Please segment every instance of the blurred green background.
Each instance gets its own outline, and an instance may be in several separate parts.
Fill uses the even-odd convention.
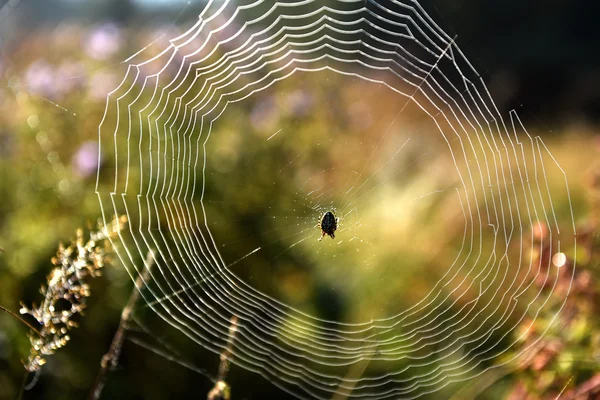
[[[460,206],[448,194],[420,197],[451,187],[456,178],[445,173],[450,159],[438,156],[439,142],[419,133],[432,127],[410,109],[395,124],[404,127],[383,140],[375,133],[385,131],[402,103],[387,90],[372,90],[364,82],[344,80],[332,73],[303,74],[235,106],[213,128],[220,133],[209,143],[206,204],[210,227],[226,262],[230,264],[262,245],[250,268],[232,270],[254,287],[304,311],[332,320],[363,321],[396,313],[417,301],[443,273],[442,269],[454,255],[462,237],[462,226],[456,226]],[[95,227],[100,212],[94,189],[96,181],[98,125],[105,108],[106,94],[120,83],[127,66],[121,62],[165,33],[157,48],[195,22],[204,2],[144,1],[23,0],[0,3],[0,304],[17,312],[19,301],[37,302],[58,243],[70,241],[78,227]],[[600,97],[600,61],[597,49],[600,31],[591,28],[599,7],[596,2],[450,1],[422,1],[425,9],[456,41],[483,76],[503,115],[515,107],[532,135],[540,135],[567,175],[579,234],[578,265],[573,292],[557,326],[533,353],[464,385],[454,398],[553,398],[565,388],[565,395],[598,378],[600,327],[596,317],[599,260],[600,138],[598,132]],[[94,281],[86,315],[67,346],[49,358],[37,385],[22,398],[85,398],[118,325],[121,311],[132,291],[132,281],[116,260]],[[127,340],[118,370],[110,374],[103,398],[203,398],[214,384],[205,376]],[[22,362],[30,351],[26,328],[7,314],[0,315],[0,398],[18,398],[24,374]],[[166,328],[142,306],[138,316],[161,338],[158,343],[144,331],[131,334],[158,351],[167,342],[196,367],[216,375],[220,358]],[[286,394],[262,378],[233,366],[228,376],[234,398],[286,398]],[[332,195],[321,187],[328,183],[334,193],[351,187],[356,171],[376,178],[344,202],[310,201],[296,190],[322,170],[331,170],[324,179],[308,182],[326,198]],[[330,205],[340,210],[339,247],[327,238],[319,244],[314,226]],[[536,327],[522,341],[533,340],[554,314],[540,315]],[[333,256],[362,265],[361,273],[348,273],[347,263],[329,261]],[[556,205],[559,221],[570,221],[565,198]],[[551,187],[562,185],[565,177],[556,171],[547,175]],[[536,252],[535,243],[529,243],[535,257],[549,257],[544,248]],[[376,100],[384,105],[375,110],[363,108]],[[363,205],[359,216],[352,208],[355,203]],[[375,154],[376,162],[364,165],[370,154]],[[393,204],[415,204],[401,211]],[[304,151],[317,141],[322,147]],[[251,179],[253,188],[239,186]],[[281,130],[271,141],[264,139]]]

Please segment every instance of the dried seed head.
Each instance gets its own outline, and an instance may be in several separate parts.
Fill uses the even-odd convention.
[[[72,320],[75,315],[82,314],[86,307],[86,302],[91,293],[87,280],[100,275],[98,270],[103,267],[106,252],[104,247],[100,243],[113,236],[121,229],[127,219],[119,218],[108,227],[99,226],[97,232],[91,232],[89,241],[85,242],[83,230],[77,230],[77,237],[69,246],[59,245],[56,256],[51,259],[52,263],[55,267],[47,277],[47,286],[42,286],[40,291],[45,298],[38,308],[34,302],[30,308],[21,303],[20,314],[30,314],[40,325],[39,334],[30,333],[31,350],[25,366],[28,371],[33,372],[39,370],[46,362],[45,357],[52,354],[58,349],[66,345],[70,338],[67,333],[70,329],[78,326],[76,322]],[[71,305],[66,308],[56,304],[60,301],[66,301]]]

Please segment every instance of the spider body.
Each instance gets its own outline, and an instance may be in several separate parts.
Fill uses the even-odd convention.
[[[322,233],[320,240],[326,235],[329,235],[332,239],[336,237],[334,233],[336,231],[338,223],[338,220],[332,212],[326,212],[323,216],[321,221],[320,226]]]

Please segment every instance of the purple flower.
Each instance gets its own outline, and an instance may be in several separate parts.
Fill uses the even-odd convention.
[[[93,58],[103,60],[108,58],[120,49],[122,44],[122,36],[119,28],[114,24],[108,23],[98,27],[89,34],[84,43],[85,50],[88,55]]]
[[[287,95],[286,101],[287,105],[288,112],[297,117],[306,116],[310,111],[313,105],[313,98],[311,94],[306,92],[302,90],[295,90]]]
[[[76,174],[82,177],[87,177],[93,174],[97,171],[98,165],[98,146],[96,142],[89,141],[84,143],[79,149],[73,158],[73,165]]]
[[[53,69],[44,59],[38,59],[30,65],[25,74],[25,84],[29,90],[36,94],[38,94],[47,97],[54,97],[55,93],[55,74]]]
[[[279,121],[280,116],[273,97],[267,97],[255,105],[251,112],[250,118],[253,128],[264,133],[268,133],[276,127]]]

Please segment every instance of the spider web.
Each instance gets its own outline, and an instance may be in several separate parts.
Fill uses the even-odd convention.
[[[163,47],[152,45],[129,57],[123,82],[107,96],[106,110],[98,131],[100,147],[97,192],[105,222],[124,214],[130,223],[114,243],[117,254],[133,280],[148,270],[142,294],[146,307],[203,348],[218,354],[227,346],[234,365],[259,374],[298,398],[331,398],[335,393],[354,398],[416,398],[474,378],[519,357],[500,358],[526,334],[511,334],[525,320],[531,328],[544,309],[556,316],[561,311],[568,292],[553,296],[560,275],[573,272],[534,257],[528,243],[557,253],[575,234],[566,176],[562,186],[550,186],[546,177],[564,173],[541,139],[529,134],[514,111],[501,116],[482,79],[452,38],[439,27],[416,1],[296,1],[209,1],[193,27]],[[340,219],[335,239],[320,240],[319,219],[330,210]],[[547,225],[549,233],[540,243],[534,237],[535,228]],[[571,221],[560,222],[554,207],[568,210]],[[152,268],[142,260],[153,253]],[[543,278],[547,292],[533,282]],[[230,325],[236,316],[235,341]]]

